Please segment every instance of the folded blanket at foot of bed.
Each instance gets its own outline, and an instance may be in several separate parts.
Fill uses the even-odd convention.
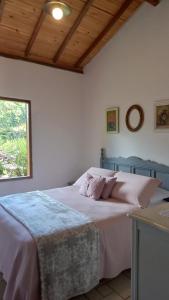
[[[28,193],[18,194],[2,197],[0,199],[0,205],[10,214],[27,228],[36,242],[38,253],[40,273],[41,291],[41,300],[50,300],[54,299],[61,300],[65,300],[88,291],[94,287],[99,281],[99,235],[98,231],[92,222],[84,215],[70,208],[62,203],[51,198],[42,192],[37,191]]]

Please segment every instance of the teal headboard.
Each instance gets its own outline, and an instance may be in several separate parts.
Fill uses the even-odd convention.
[[[161,187],[165,189],[169,190],[169,166],[164,165],[150,160],[144,160],[138,157],[136,157],[132,156],[127,158],[121,157],[106,157],[105,153],[105,149],[101,148],[100,166],[103,168],[109,169],[117,171],[122,171],[146,176],[151,177],[158,178],[161,182]]]

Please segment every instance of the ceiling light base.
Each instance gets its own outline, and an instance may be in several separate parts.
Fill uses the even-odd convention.
[[[44,6],[44,10],[47,14],[51,15],[54,19],[56,19],[57,19],[57,17],[55,18],[54,15],[54,10],[58,9],[58,11],[61,10],[63,14],[62,17],[58,17],[58,19],[58,20],[62,18],[63,17],[69,16],[71,14],[71,10],[70,6],[69,6],[66,4],[62,2],[53,0],[54,1],[50,0],[52,1],[47,1]]]

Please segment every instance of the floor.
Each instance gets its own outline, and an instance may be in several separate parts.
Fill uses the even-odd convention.
[[[131,300],[131,274],[130,270],[127,270],[122,273],[117,277],[111,280],[104,280],[99,284],[100,285],[88,293],[84,295],[73,298],[71,299],[74,300]]]

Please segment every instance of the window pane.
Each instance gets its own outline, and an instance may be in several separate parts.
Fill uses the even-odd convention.
[[[4,99],[0,98],[0,180],[4,179],[17,178],[21,177],[30,176],[30,145],[29,136],[30,124],[29,115],[30,103],[28,102],[13,100]]]

